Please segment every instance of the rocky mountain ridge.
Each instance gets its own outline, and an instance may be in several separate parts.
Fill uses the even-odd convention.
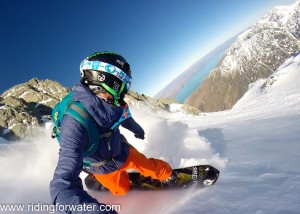
[[[53,108],[63,97],[69,93],[70,89],[66,88],[56,81],[46,80],[41,80],[34,78],[25,83],[17,85],[6,91],[0,96],[0,143],[2,137],[6,140],[29,140],[39,134],[44,129],[41,129],[47,121],[51,119],[50,115]],[[126,96],[126,101],[131,105],[138,107],[143,107],[147,106],[154,111],[177,112],[182,112],[185,114],[191,114],[196,115],[201,114],[199,110],[193,107],[176,103],[176,100],[166,99],[156,100],[145,95],[141,95],[135,92],[131,91]],[[178,105],[177,109],[171,108],[172,105]]]
[[[236,102],[243,96],[248,89],[248,85],[261,78],[265,78],[272,74],[278,66],[300,49],[300,0],[289,6],[284,6],[276,7],[268,14],[257,22],[253,27],[242,34],[238,37],[237,41],[232,44],[219,64],[217,68],[213,69],[209,75],[196,91],[184,102],[187,104],[198,108],[202,111],[211,112],[231,109]]]
[[[48,120],[52,109],[58,101],[70,91],[57,82],[49,80],[39,80],[34,78],[25,83],[17,85],[6,91],[0,96],[0,137],[9,140],[29,139],[40,133],[39,127],[43,125],[44,122]]]

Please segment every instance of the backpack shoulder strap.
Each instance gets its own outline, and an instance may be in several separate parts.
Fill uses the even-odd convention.
[[[63,117],[68,106],[72,99],[73,94],[72,90],[69,94],[64,97],[61,101],[56,104],[52,111],[51,116],[54,126],[52,130],[52,138],[57,138],[58,142],[60,142],[60,128]]]
[[[98,141],[99,137],[97,125],[92,117],[88,112],[84,106],[84,105],[79,102],[73,101],[71,101],[71,102],[67,108],[65,114],[69,115],[79,122],[84,126],[88,133],[89,141],[87,148],[84,151],[83,155],[86,157],[91,155],[97,150],[99,142]]]

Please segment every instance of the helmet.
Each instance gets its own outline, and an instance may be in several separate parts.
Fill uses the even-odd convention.
[[[80,70],[83,83],[87,85],[95,94],[101,91],[106,91],[113,95],[114,100],[119,100],[122,95],[125,95],[128,91],[131,85],[131,73],[130,66],[126,60],[120,55],[116,53],[110,52],[104,51],[106,52],[97,52],[83,60],[80,66]]]

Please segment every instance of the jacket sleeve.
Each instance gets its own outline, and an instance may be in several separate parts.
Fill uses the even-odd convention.
[[[130,117],[128,118],[121,123],[122,127],[123,127],[129,130],[135,134],[136,135],[143,135],[145,134],[143,128],[132,118],[134,117]]]
[[[62,122],[61,129],[61,135],[59,157],[52,181],[50,183],[50,192],[53,204],[58,205],[61,212],[61,207],[65,208],[64,213],[73,214],[82,214],[87,213],[91,214],[108,213],[117,213],[115,212],[110,212],[100,211],[104,204],[100,204],[97,200],[91,197],[87,192],[83,190],[83,186],[81,178],[79,176],[81,172],[83,159],[83,153],[84,149],[88,142],[88,138],[87,133],[84,127],[78,122],[69,115],[65,115]],[[93,207],[92,211],[90,210],[83,211],[79,209],[77,211],[72,209],[78,205],[78,208],[86,206]],[[70,207],[71,204],[74,207]]]

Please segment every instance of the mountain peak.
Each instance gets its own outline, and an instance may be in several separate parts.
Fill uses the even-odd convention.
[[[276,7],[260,20],[250,29],[241,34],[235,42],[230,47],[227,51],[217,67],[211,71],[209,75],[196,91],[187,99],[185,103],[196,107],[203,111],[219,111],[229,109],[245,94],[248,89],[248,85],[261,78],[266,78],[272,74],[284,61],[300,49],[300,1],[296,1],[295,5]]]
[[[26,139],[36,135],[38,132],[37,126],[38,127],[46,120],[45,115],[50,115],[53,108],[57,102],[70,91],[57,82],[49,80],[41,80],[34,78],[25,83],[17,85],[7,90],[1,95],[0,104],[0,135],[5,138],[11,140],[17,140],[22,138]]]

